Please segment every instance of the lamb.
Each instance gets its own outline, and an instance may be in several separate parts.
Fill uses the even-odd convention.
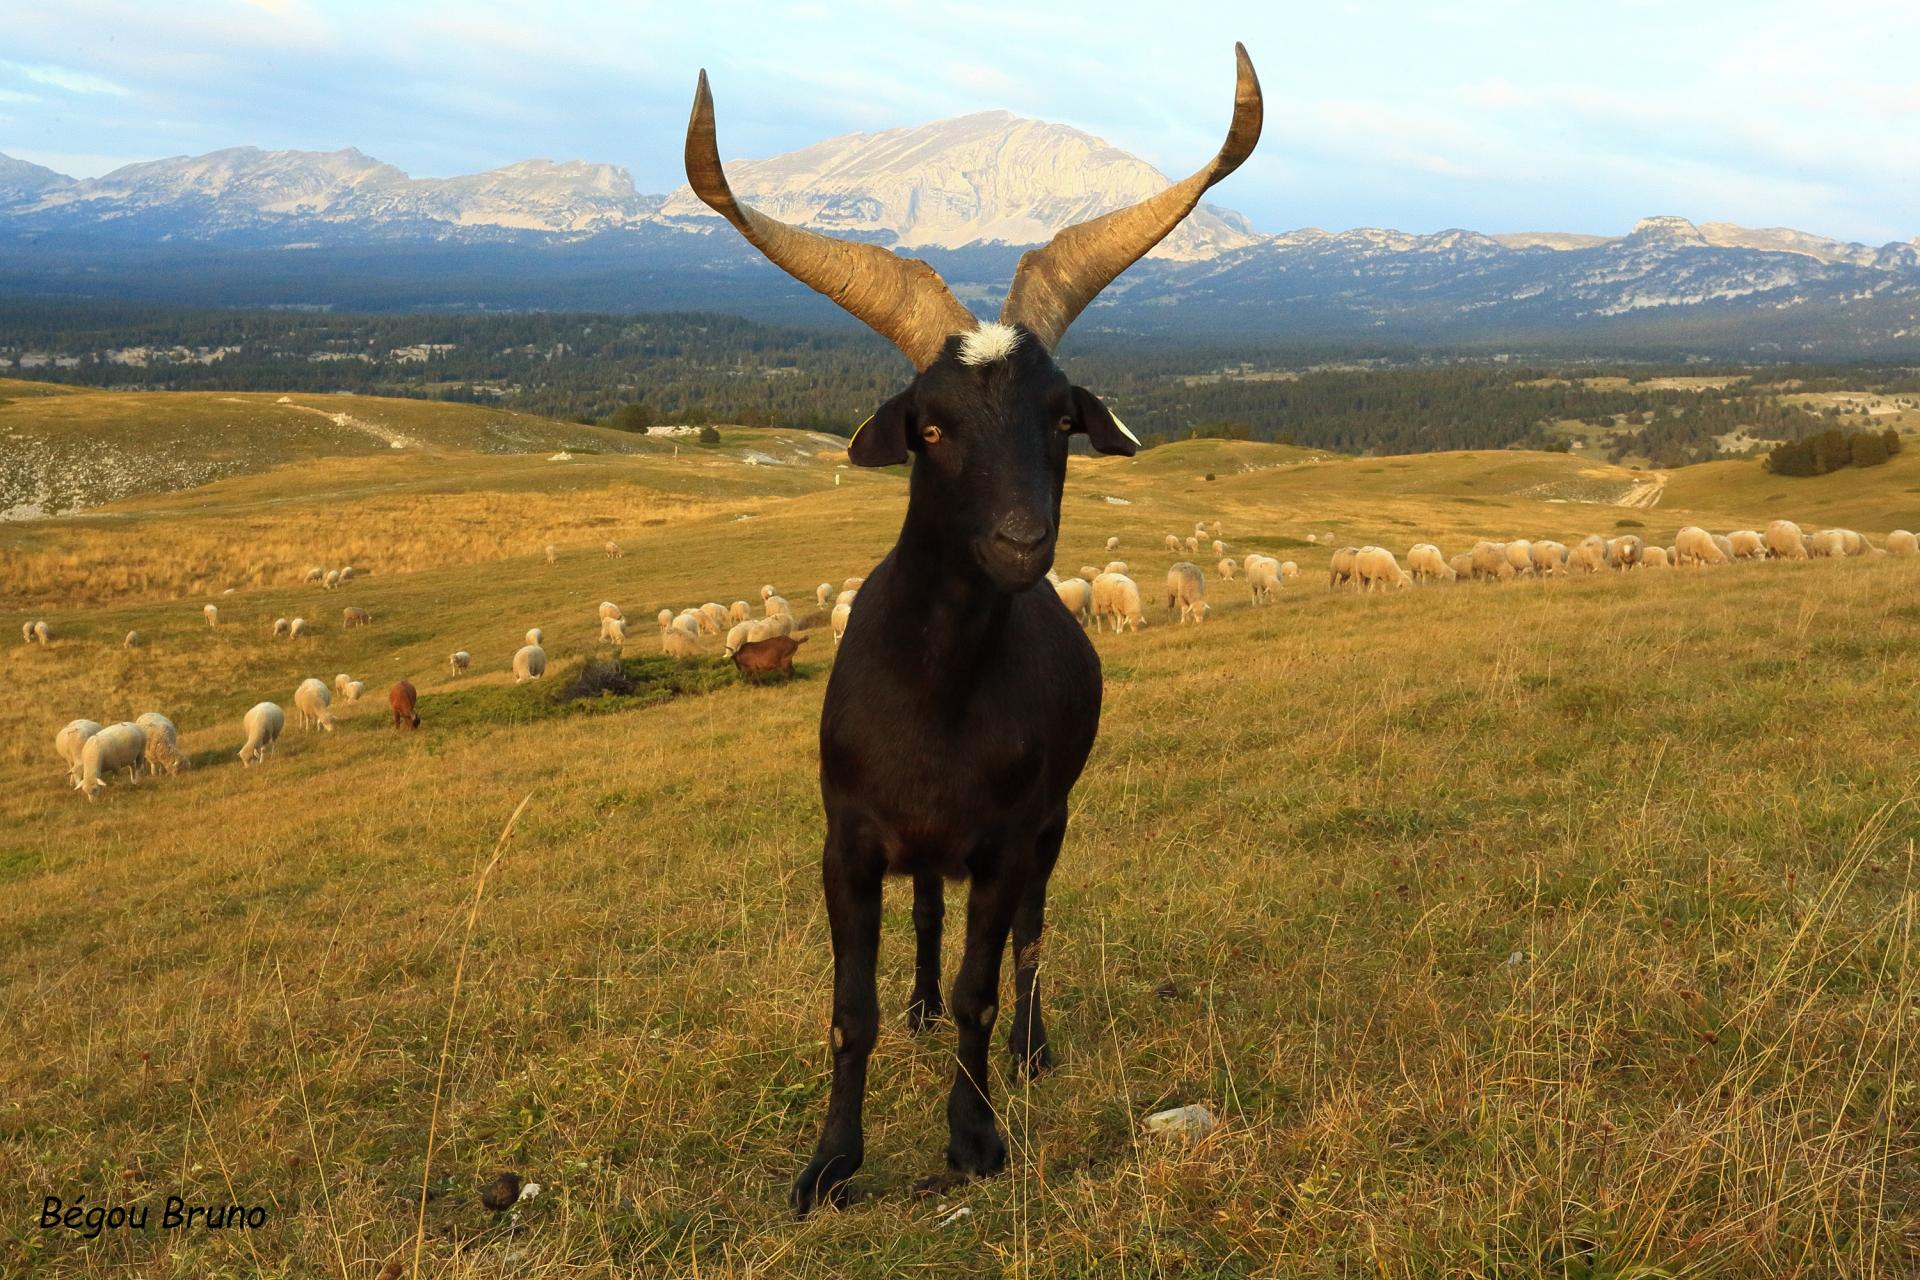
[[[753,683],[761,675],[777,671],[790,679],[793,674],[792,660],[794,653],[807,637],[778,636],[763,640],[746,643],[732,653],[731,658],[744,678]]]
[[[334,729],[335,721],[330,710],[331,696],[326,684],[315,678],[309,677],[297,687],[294,697],[294,703],[300,715],[301,727],[308,730],[318,727],[329,733]]]
[[[602,621],[601,626],[600,641],[623,647],[626,640],[626,624],[623,619],[609,618]]]
[[[546,655],[543,648],[537,643],[529,643],[516,651],[512,661],[512,667],[516,683],[543,678],[546,667]]]
[[[1216,567],[1218,575],[1223,581],[1232,581],[1239,571],[1239,564],[1232,558],[1228,557],[1220,559]]]
[[[1125,628],[1136,630],[1146,625],[1137,584],[1126,575],[1101,573],[1091,584],[1091,609],[1094,616],[1096,630],[1101,629],[1102,621],[1111,621],[1115,635]]]
[[[467,651],[461,650],[451,654],[449,659],[450,675],[456,677],[467,673],[470,666],[470,655]]]
[[[816,601],[818,606],[823,608],[827,607],[829,599],[835,594],[831,583],[823,582],[816,587]]]
[[[538,627],[528,628],[524,638],[524,643],[529,646],[539,647],[544,645],[544,637],[543,630]]]
[[[1904,530],[1894,530],[1886,538],[1885,549],[1889,554],[1897,556],[1911,556],[1920,555],[1920,541],[1912,532]]]
[[[1696,526],[1685,526],[1677,532],[1675,545],[1679,566],[1694,565],[1700,566],[1722,564],[1728,558],[1710,533]]]
[[[610,601],[602,601],[598,607],[598,616],[601,621],[612,619],[624,619],[624,615],[618,605]]]
[[[1514,577],[1514,569],[1506,554],[1506,544],[1480,540],[1471,550],[1472,578],[1479,580],[1506,580]]]
[[[164,770],[170,778],[176,776],[181,768],[191,768],[191,761],[179,750],[177,729],[169,719],[156,712],[147,712],[137,717],[134,723],[146,733],[146,742],[143,755],[148,775],[155,775]]]
[[[1808,551],[1802,531],[1793,521],[1776,519],[1768,522],[1763,537],[1769,557],[1778,559],[1801,560],[1808,558]]]
[[[350,606],[342,610],[344,630],[368,625],[372,621],[370,614],[363,608]]]
[[[1738,530],[1727,535],[1732,550],[1733,558],[1743,560],[1765,558],[1766,552],[1765,540],[1759,532],[1752,530]]]
[[[751,608],[745,600],[737,600],[727,607],[727,615],[730,624],[736,624],[748,621],[751,617]]]
[[[54,742],[56,751],[66,763],[70,783],[77,788],[80,783],[82,768],[82,751],[87,740],[101,731],[102,727],[98,722],[82,719],[75,719],[62,728],[56,735]]]
[[[138,630],[130,630],[126,635],[123,641],[123,647],[130,649],[142,647],[145,643],[144,638]]]
[[[1170,566],[1166,580],[1168,613],[1172,615],[1177,607],[1181,625],[1191,621],[1197,624],[1203,622],[1208,610],[1205,595],[1204,575],[1199,567],[1191,562],[1182,561]]]
[[[1438,547],[1430,543],[1419,543],[1412,546],[1408,553],[1407,568],[1413,579],[1423,583],[1436,581],[1449,582],[1455,581],[1457,576],[1447,563],[1444,556]]]
[[[1568,555],[1567,570],[1590,573],[1601,572],[1611,567],[1609,543],[1598,535],[1588,535],[1572,548]]]
[[[1330,559],[1329,578],[1329,588],[1333,589],[1345,584],[1350,584],[1358,588],[1359,584],[1356,574],[1356,563],[1360,548],[1356,546],[1346,546],[1335,551]]]
[[[1105,549],[1111,553],[1119,549],[1121,545],[1121,539],[1117,536],[1111,536],[1106,540]]]
[[[1411,585],[1412,579],[1401,567],[1391,551],[1377,546],[1364,546],[1355,554],[1355,580],[1363,585],[1365,592],[1370,593],[1377,587],[1383,586],[1403,589]]]
[[[242,721],[246,737],[238,756],[244,766],[263,762],[266,753],[276,742],[284,727],[285,719],[282,708],[270,702],[260,702],[248,711]]]
[[[104,787],[106,777],[119,770],[126,770],[130,781],[135,781],[147,748],[147,734],[138,724],[122,722],[101,729],[86,739],[81,750],[81,776],[76,786],[91,802]]]
[[[1244,578],[1249,586],[1251,605],[1258,607],[1270,604],[1282,588],[1283,579],[1280,566],[1273,558],[1262,555],[1248,555],[1243,564]]]
[[[1536,576],[1564,575],[1568,558],[1568,548],[1562,543],[1552,540],[1535,540],[1531,543],[1533,570]]]
[[[1672,563],[1665,548],[1655,545],[1645,549],[1642,562],[1646,568],[1670,568]]]
[[[275,638],[282,638],[290,635],[290,620],[283,616],[275,619],[272,625],[272,632]]]
[[[624,554],[616,541],[608,540],[604,545],[605,554],[607,558],[619,558]]]
[[[308,623],[303,617],[294,617],[288,624],[287,636],[290,640],[308,635]]]
[[[1840,529],[1844,545],[1844,554],[1849,557],[1861,556],[1877,553],[1878,549],[1863,535],[1851,529]]]
[[[1092,580],[1082,577],[1075,577],[1053,583],[1055,591],[1062,603],[1083,628],[1090,624],[1092,617]]]
[[[397,730],[404,729],[408,731],[418,730],[422,721],[417,711],[417,691],[410,681],[402,679],[389,687],[389,702],[393,726]]]
[[[351,566],[347,566],[340,569],[340,582],[343,587],[357,577],[362,575],[367,571]]]
[[[210,628],[218,626],[219,610],[216,605],[210,603],[203,606],[203,614]]]

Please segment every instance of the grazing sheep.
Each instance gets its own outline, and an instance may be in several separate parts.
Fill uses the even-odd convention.
[[[1178,554],[1182,548],[1182,543],[1180,537],[1174,534],[1166,534],[1164,541],[1165,547],[1170,553]]]
[[[1196,521],[1195,528],[1195,535],[1201,537],[1205,537],[1209,535],[1210,531],[1208,523],[1204,520]]]
[[[600,641],[623,647],[627,637],[625,619],[609,618],[602,621],[601,628]]]
[[[816,587],[816,599],[817,605],[823,608],[827,606],[829,599],[835,594],[831,583],[823,582]]]
[[[1644,549],[1642,563],[1646,568],[1671,568],[1671,561],[1665,548],[1656,545]]]
[[[1110,552],[1117,551],[1121,545],[1121,539],[1117,536],[1111,536],[1106,540],[1105,549]]]
[[[830,622],[833,647],[837,648],[843,637],[852,612],[850,603],[842,602],[836,604],[830,616]],[[731,643],[730,633],[727,657],[737,650],[738,646]]]
[[[1598,535],[1587,535],[1569,551],[1567,563],[1567,570],[1590,573],[1601,572],[1611,567],[1610,548],[1606,540]]]
[[[1083,565],[1078,569],[1078,575],[1090,582],[1103,571],[1099,566]]]
[[[1089,625],[1092,619],[1092,590],[1091,579],[1075,577],[1053,583],[1055,591],[1062,603],[1082,627]]]
[[[364,681],[354,680],[349,682],[341,692],[347,702],[356,702],[364,694],[365,688]]]
[[[850,604],[857,596],[857,591],[853,590],[842,590],[838,595],[835,600],[836,605],[841,604]]]
[[[1471,550],[1472,578],[1479,580],[1506,580],[1514,577],[1514,569],[1506,554],[1506,544],[1483,540],[1476,543]]]
[[[343,629],[350,629],[368,625],[372,621],[370,614],[363,608],[350,606],[343,609]]]
[[[123,647],[133,649],[141,647],[144,643],[144,638],[138,630],[130,630],[126,635],[123,641]]]
[[[325,573],[323,584],[325,590],[335,590],[340,584],[341,575],[339,569],[330,569]]]
[[[82,719],[72,720],[57,733],[54,742],[56,751],[66,763],[70,783],[78,788],[82,770],[82,751],[87,740],[101,731],[102,727],[98,722]]]
[[[1789,520],[1778,519],[1768,522],[1763,537],[1769,558],[1800,560],[1809,558],[1805,537],[1798,525]]]
[[[308,634],[308,623],[303,617],[296,617],[290,620],[286,634],[289,639],[299,638]]]
[[[772,633],[769,624],[766,620],[745,620],[734,624],[728,632],[723,649],[723,657],[730,657],[742,644],[768,638]]]
[[[607,558],[619,558],[624,554],[616,541],[608,540],[604,545],[605,554]]]
[[[181,768],[191,768],[191,761],[179,750],[177,729],[169,719],[155,711],[139,715],[134,722],[146,735],[144,758],[148,775],[155,775],[164,770],[169,777],[176,776]]]
[[[1299,569],[1295,561],[1287,560],[1279,563],[1278,572],[1281,579],[1291,581],[1299,577]]]
[[[1723,563],[1731,563],[1733,559],[1733,550],[1731,541],[1726,535],[1712,534],[1711,538],[1716,548],[1721,554]]]
[[[1216,567],[1218,575],[1223,581],[1232,581],[1239,571],[1239,564],[1232,558],[1221,558]]]
[[[681,628],[669,625],[661,628],[661,638],[662,652],[672,658],[695,658],[700,656],[701,652],[696,635],[691,635]]]
[[[304,577],[304,582],[309,583],[318,583],[324,581],[325,570],[321,567],[316,566],[308,569]]]
[[[624,619],[624,615],[618,605],[610,601],[602,601],[598,607],[598,618],[603,621],[609,619]]]
[[[417,712],[417,691],[410,681],[402,679],[389,687],[389,704],[395,729],[416,730],[420,727],[421,719]]]
[[[1898,556],[1909,556],[1920,555],[1920,541],[1912,532],[1904,530],[1894,530],[1887,536],[1885,547],[1887,553]]]
[[[470,666],[470,655],[467,651],[462,650],[451,653],[449,661],[451,675],[456,677],[467,673]]]
[[[1432,543],[1420,543],[1412,546],[1408,553],[1407,568],[1414,580],[1424,583],[1436,581],[1451,582],[1457,578],[1439,548]]]
[[[270,702],[260,702],[250,709],[242,720],[246,739],[238,755],[244,766],[262,762],[268,749],[274,745],[283,730],[285,719],[282,708]]]
[[[21,631],[23,639],[23,643],[30,644],[34,642],[33,626],[33,622],[29,620],[22,623]]]
[[[783,597],[776,594],[764,598],[763,603],[764,616],[771,617],[777,614],[792,614],[788,601]]]
[[[1251,604],[1257,608],[1272,603],[1273,599],[1280,591],[1284,580],[1280,564],[1271,557],[1249,554],[1243,562],[1244,578],[1249,588]]]
[[[538,627],[528,628],[524,638],[524,643],[529,646],[539,647],[544,645],[544,634],[542,629]]]
[[[1224,557],[1227,551],[1227,545],[1223,540],[1215,539],[1211,544],[1211,550],[1215,557]]]
[[[721,635],[731,624],[732,620],[728,609],[715,602],[708,602],[701,605],[697,611],[700,618],[700,631],[704,634]]]
[[[1844,555],[1851,557],[1874,554],[1880,551],[1863,535],[1850,529],[1840,529],[1844,544]]]
[[[1625,571],[1638,567],[1642,561],[1645,549],[1644,539],[1636,535],[1629,534],[1616,537],[1608,541],[1609,564],[1615,569]]]
[[[147,734],[138,724],[122,722],[101,729],[86,739],[81,750],[81,775],[76,785],[91,802],[105,786],[105,778],[117,771],[126,770],[130,782],[135,782],[147,748]]]
[[[1674,546],[1681,566],[1692,565],[1703,566],[1725,563],[1726,556],[1712,535],[1697,526],[1685,526],[1677,532]]]
[[[543,648],[538,643],[529,643],[516,651],[512,661],[512,669],[515,676],[516,683],[543,678],[546,667],[546,656]]]
[[[340,582],[343,586],[357,577],[364,575],[367,571],[351,566],[347,566],[340,569]]]
[[[729,624],[736,624],[748,621],[752,617],[750,605],[744,600],[736,600],[726,609]]]
[[[1171,565],[1167,575],[1167,608],[1171,617],[1177,608],[1181,624],[1191,621],[1197,623],[1203,622],[1208,609],[1205,599],[1204,575],[1199,567],[1191,562],[1181,561]]]
[[[1762,534],[1753,530],[1738,530],[1727,535],[1732,550],[1733,558],[1744,560],[1766,558],[1766,544]]]
[[[217,627],[219,618],[219,610],[217,606],[212,604],[203,605],[203,614],[210,627]]]
[[[1331,557],[1329,573],[1329,588],[1333,589],[1345,584],[1350,584],[1358,588],[1359,584],[1356,574],[1356,561],[1360,548],[1356,546],[1348,546],[1336,550]]]
[[[290,620],[283,616],[275,619],[272,625],[272,632],[275,638],[287,637],[290,633]]]
[[[36,620],[31,625],[30,632],[31,640],[44,647],[50,645],[50,628],[44,620]]]
[[[1532,574],[1531,542],[1520,539],[1503,544],[1503,553],[1516,576]]]
[[[1183,540],[1183,545],[1186,552],[1191,555],[1196,555],[1199,553],[1200,541],[1198,537],[1188,537]]]
[[[1370,594],[1377,586],[1403,589],[1411,585],[1412,579],[1401,567],[1391,551],[1377,546],[1366,546],[1359,549],[1355,558],[1355,579]]]
[[[843,591],[857,591],[866,581],[865,574],[844,579],[842,585]]]
[[[761,620],[765,633],[765,638],[776,636],[791,635],[796,628],[796,621],[790,613],[782,613]]]
[[[1100,629],[1103,621],[1110,620],[1116,635],[1124,628],[1137,630],[1146,625],[1137,584],[1126,575],[1101,573],[1091,583],[1091,606],[1096,630]]]
[[[1470,551],[1461,551],[1448,559],[1448,567],[1453,570],[1456,580],[1461,579],[1471,578],[1473,566],[1472,555]]]
[[[1534,575],[1539,576],[1564,575],[1568,556],[1568,548],[1560,542],[1551,540],[1536,540],[1531,543],[1531,556]]]
[[[759,593],[759,597],[763,602],[779,594],[775,587],[771,584],[764,584]]]
[[[1846,553],[1846,543],[1844,531],[1836,528],[1822,530],[1810,536],[1810,554],[1815,558],[1843,558]]]
[[[331,694],[325,684],[316,678],[308,677],[296,689],[293,701],[300,716],[301,727],[307,731],[317,727],[332,733],[335,722],[330,710]]]
[[[332,682],[332,689],[335,694],[343,694],[347,685],[352,682],[352,677],[346,673],[338,673]]]
[[[790,679],[793,673],[792,661],[794,653],[807,637],[776,636],[764,640],[749,642],[736,649],[730,656],[743,677],[750,682],[756,682],[760,675],[778,672]]]
[[[547,544],[544,548],[544,554],[546,563],[550,565],[555,564],[557,560],[558,551],[556,546],[552,544]]]

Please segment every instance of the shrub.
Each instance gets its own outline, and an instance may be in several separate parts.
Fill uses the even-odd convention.
[[[711,425],[701,426],[698,436],[699,442],[706,445],[717,445],[722,441],[718,429]]]

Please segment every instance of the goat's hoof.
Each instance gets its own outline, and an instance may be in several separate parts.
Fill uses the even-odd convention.
[[[1015,1070],[1025,1078],[1033,1078],[1051,1069],[1056,1064],[1047,1039],[1043,1036],[1023,1049],[1017,1042],[1010,1041],[1008,1046]]]
[[[976,1125],[956,1126],[951,1132],[947,1155],[949,1171],[964,1177],[986,1177],[998,1174],[1005,1169],[1007,1158],[1006,1147],[992,1120],[988,1119]]]
[[[909,1031],[916,1033],[929,1029],[945,1018],[945,1009],[941,998],[937,993],[930,996],[917,994],[910,998],[906,1014]]]
[[[851,1200],[850,1178],[860,1162],[844,1156],[816,1156],[795,1180],[790,1193],[790,1204],[795,1218],[805,1217],[815,1208],[823,1205],[836,1209],[844,1208]]]

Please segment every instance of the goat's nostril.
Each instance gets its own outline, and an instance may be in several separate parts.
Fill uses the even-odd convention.
[[[1024,554],[1034,551],[1046,540],[1049,531],[1044,523],[1027,519],[1014,518],[1001,522],[995,533],[996,539],[1011,549]]]

